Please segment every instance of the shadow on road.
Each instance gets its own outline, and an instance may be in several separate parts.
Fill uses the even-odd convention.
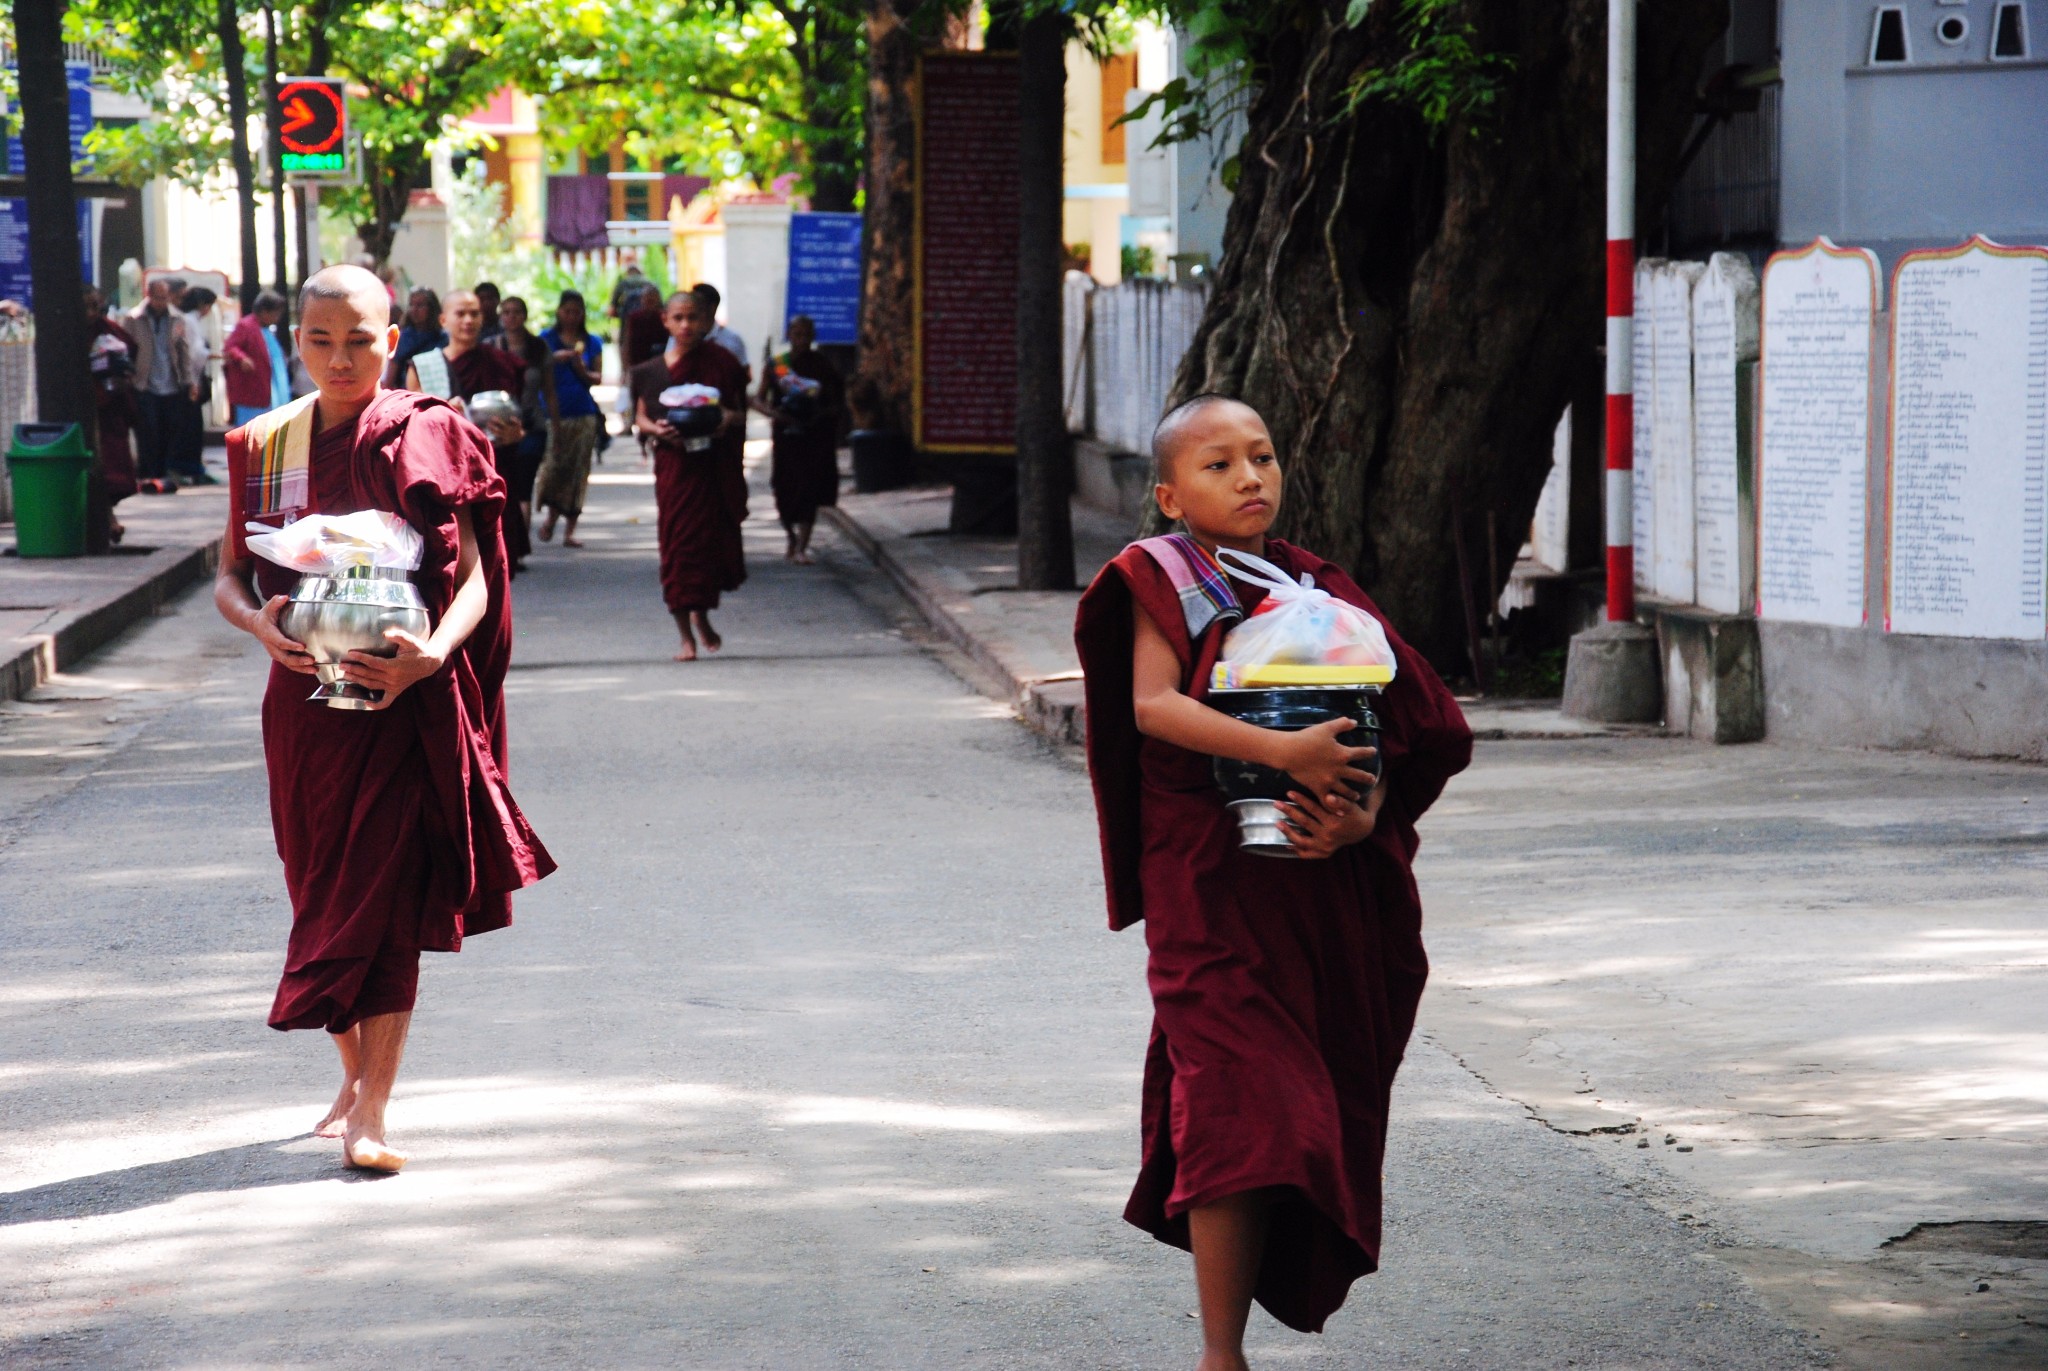
[[[293,1149],[291,1145],[312,1139],[311,1133],[250,1144],[66,1180],[26,1190],[0,1193],[0,1226],[49,1221],[71,1221],[139,1210],[192,1195],[237,1191],[331,1179],[349,1183],[385,1178],[379,1174],[339,1168],[336,1159],[337,1143],[327,1142],[319,1150]]]

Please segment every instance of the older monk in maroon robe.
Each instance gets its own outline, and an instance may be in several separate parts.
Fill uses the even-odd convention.
[[[660,573],[665,603],[676,622],[682,639],[677,661],[695,660],[700,637],[706,650],[716,652],[723,644],[708,618],[724,592],[736,590],[746,578],[741,527],[746,516],[747,494],[743,464],[746,370],[723,348],[707,340],[713,321],[701,302],[688,292],[677,292],[665,304],[663,318],[672,340],[667,352],[636,367],[630,375],[635,431],[654,443]],[[718,391],[723,414],[716,433],[694,438],[680,433],[668,421],[660,395],[671,386],[702,384]]]
[[[509,924],[511,892],[546,876],[555,866],[508,791],[503,685],[512,643],[505,556],[498,520],[505,493],[482,434],[444,400],[377,387],[395,339],[383,284],[359,267],[329,267],[308,280],[301,297],[299,351],[319,391],[229,434],[231,514],[215,600],[226,619],[255,636],[274,660],[263,704],[263,732],[274,830],[294,914],[285,967],[269,1020],[276,1029],[325,1028],[339,1049],[345,1080],[320,1133],[344,1138],[344,1160],[364,1169],[396,1171],[406,1160],[385,1142],[384,1113],[409,1029],[421,950],[457,951],[465,937]],[[279,626],[297,574],[249,554],[245,521],[277,525],[298,516],[372,509],[398,514],[421,536],[425,552],[413,580],[429,608],[431,628],[425,639],[390,630],[393,656],[347,655],[344,676],[381,695],[369,711],[339,711],[311,700],[313,658]]]
[[[1107,566],[1081,600],[1075,636],[1086,677],[1089,764],[1098,807],[1112,929],[1144,921],[1155,1015],[1141,1096],[1142,1167],[1124,1214],[1130,1223],[1194,1253],[1205,1343],[1202,1371],[1241,1371],[1244,1323],[1253,1298],[1289,1327],[1315,1332],[1379,1260],[1382,1170],[1390,1089],[1412,1027],[1427,971],[1414,876],[1415,821],[1470,758],[1471,735],[1454,700],[1425,661],[1386,627],[1399,667],[1380,710],[1379,783],[1363,768],[1373,754],[1338,743],[1353,722],[1337,719],[1295,733],[1259,728],[1202,704],[1228,628],[1257,608],[1264,591],[1226,578],[1214,556],[1220,546],[1254,554],[1381,619],[1376,608],[1338,566],[1264,535],[1280,507],[1280,469],[1264,424],[1246,405],[1209,395],[1169,413],[1154,441],[1159,509],[1188,532],[1132,545]],[[1218,755],[1286,771],[1301,788],[1286,807],[1296,861],[1246,853],[1212,769]]]

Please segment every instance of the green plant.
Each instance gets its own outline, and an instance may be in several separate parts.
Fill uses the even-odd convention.
[[[1120,252],[1120,272],[1123,279],[1152,278],[1158,275],[1155,249],[1147,245],[1123,245]]]

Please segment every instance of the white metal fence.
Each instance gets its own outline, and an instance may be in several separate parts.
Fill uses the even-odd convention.
[[[15,318],[0,318],[0,441],[10,441],[15,423],[35,422],[37,413],[33,323],[27,316]],[[12,520],[11,480],[0,478],[0,521]]]
[[[1206,304],[1207,286],[1140,280],[1099,288],[1078,272],[1067,276],[1063,325],[1066,415],[1070,432],[1089,435],[1117,451],[1145,452],[1181,362],[1192,342]]]

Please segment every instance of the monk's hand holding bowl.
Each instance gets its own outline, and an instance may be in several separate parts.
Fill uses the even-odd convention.
[[[434,651],[429,643],[403,630],[394,628],[385,630],[385,637],[397,646],[396,655],[388,657],[375,656],[358,650],[348,652],[342,659],[345,678],[352,683],[380,692],[382,697],[368,707],[373,710],[387,709],[407,688],[439,672],[446,660]]]
[[[1288,800],[1278,804],[1286,820],[1283,830],[1298,857],[1313,859],[1328,858],[1341,848],[1366,839],[1373,833],[1384,796],[1383,788],[1375,785],[1364,805],[1345,799],[1327,798],[1321,801],[1299,791],[1290,792]]]
[[[273,660],[293,671],[303,674],[315,674],[316,668],[313,657],[304,646],[285,635],[278,621],[290,602],[290,596],[277,594],[251,612],[242,626],[261,643]]]
[[[517,443],[525,437],[525,430],[522,422],[518,417],[494,419],[487,422],[486,427],[495,441],[504,444]]]
[[[1341,735],[1358,727],[1354,719],[1331,719],[1304,729],[1279,734],[1272,765],[1287,773],[1309,793],[1323,798],[1324,802],[1353,802],[1375,785],[1375,776],[1363,766],[1378,754],[1374,747],[1349,747],[1339,741]]]

